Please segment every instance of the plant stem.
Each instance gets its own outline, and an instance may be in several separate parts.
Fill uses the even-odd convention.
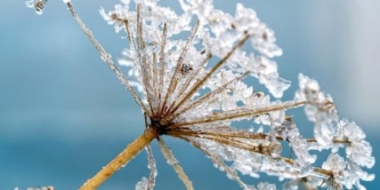
[[[143,134],[130,144],[118,155],[110,162],[104,167],[94,176],[86,182],[84,183],[80,189],[81,190],[92,190],[96,189],[103,183],[119,169],[123,166],[124,166],[133,158],[146,146],[151,143],[151,141],[157,137],[157,133],[154,129],[150,128],[147,128],[144,132]]]

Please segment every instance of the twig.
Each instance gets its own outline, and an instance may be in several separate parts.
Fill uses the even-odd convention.
[[[93,190],[97,188],[111,176],[119,169],[123,166],[124,166],[133,158],[145,147],[150,144],[150,142],[156,138],[157,134],[155,130],[151,128],[147,128],[142,135],[126,147],[123,151],[104,167],[93,177],[83,184],[83,186],[79,189],[82,190]]]

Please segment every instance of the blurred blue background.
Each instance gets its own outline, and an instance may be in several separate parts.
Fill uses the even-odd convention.
[[[34,11],[25,7],[24,1],[16,0],[3,0],[1,4],[0,19],[0,189],[9,190],[18,187],[25,189],[31,186],[52,185],[59,189],[76,189],[88,178],[94,174],[117,154],[144,130],[143,115],[131,97],[119,83],[73,20],[61,0],[50,0],[43,15],[37,16]],[[243,4],[256,10],[260,19],[269,25],[276,33],[278,44],[284,49],[284,55],[276,59],[279,64],[280,75],[294,82],[292,88],[287,91],[286,97],[292,97],[297,86],[297,76],[300,71],[319,81],[323,89],[332,95],[342,118],[348,118],[354,120],[362,127],[374,149],[375,158],[380,158],[379,144],[380,104],[379,96],[380,88],[380,2],[375,0],[369,1],[300,1],[273,1],[244,0]],[[238,185],[216,169],[206,157],[193,147],[177,139],[165,138],[197,189],[239,189]],[[107,25],[97,13],[100,7],[110,10],[117,1],[104,0],[74,1],[77,11],[108,51],[116,58],[127,42],[120,39],[120,34],[115,34],[113,27]],[[148,174],[145,151],[110,179],[99,189],[133,189],[137,181]],[[166,164],[155,143],[153,144],[158,166],[157,189],[184,189],[173,170]],[[235,9],[235,3],[219,3],[215,6],[233,13]],[[309,127],[306,131],[311,131],[310,125],[305,122],[304,114],[298,114],[294,116],[300,120],[299,126]],[[372,182],[363,182],[368,189],[380,189],[376,179]],[[370,172],[380,175],[378,163]],[[257,180],[245,178],[247,183],[256,184]],[[161,2],[167,5],[170,0]]]

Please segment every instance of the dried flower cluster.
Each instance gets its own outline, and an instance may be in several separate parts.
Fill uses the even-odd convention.
[[[277,46],[273,31],[258,19],[254,10],[237,3],[234,16],[214,8],[211,0],[179,0],[183,12],[179,16],[171,8],[159,6],[156,0],[135,0],[134,4],[127,0],[123,0],[110,12],[101,9],[100,13],[107,22],[115,27],[116,32],[124,31],[130,46],[122,52],[119,63],[129,69],[126,77],[77,15],[70,1],[64,0],[76,21],[100,53],[102,60],[107,63],[140,106],[146,117],[146,131],[132,143],[119,155],[90,180],[85,183],[81,189],[95,189],[118,169],[146,147],[148,154],[148,164],[151,172],[148,178],[143,178],[136,186],[136,190],[153,189],[157,173],[154,158],[149,143],[155,139],[159,142],[160,149],[167,161],[175,170],[187,189],[193,189],[192,183],[161,137],[167,135],[186,141],[203,152],[220,170],[225,172],[230,179],[234,180],[244,189],[276,189],[275,184],[263,183],[256,185],[248,185],[240,179],[240,174],[258,177],[261,172],[284,179],[283,189],[297,189],[302,186],[307,189],[316,189],[321,186],[330,189],[356,188],[365,189],[360,183],[361,180],[369,181],[374,179],[374,175],[366,173],[363,168],[372,168],[375,161],[372,155],[372,147],[365,139],[365,134],[354,122],[340,119],[331,97],[322,92],[317,82],[302,74],[299,75],[299,89],[292,100],[284,101],[280,99],[284,91],[290,86],[290,82],[283,79],[278,75],[277,64],[271,59],[282,54],[282,50]],[[285,110],[303,106],[308,119],[314,123],[314,137],[306,138],[300,133],[296,125]],[[269,95],[259,92],[245,82],[246,78],[250,79],[255,78],[268,89]],[[313,150],[326,150],[330,150],[330,154],[321,166],[315,165],[318,155],[309,153]],[[260,130],[240,129],[233,125],[235,121],[247,120]],[[26,4],[41,13],[45,0],[31,0]],[[295,155],[294,159],[283,156],[282,145],[290,146]],[[241,49],[247,43],[252,47]]]

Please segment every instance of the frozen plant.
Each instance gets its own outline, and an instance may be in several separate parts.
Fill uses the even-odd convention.
[[[128,74],[124,75],[108,54],[85,25],[75,11],[71,2],[64,0],[74,19],[99,52],[103,61],[107,63],[120,81],[131,94],[145,115],[146,124],[144,133],[133,142],[93,177],[83,184],[80,189],[95,189],[145,148],[148,153],[148,166],[151,171],[148,178],[143,177],[136,185],[136,189],[153,189],[157,173],[155,162],[150,144],[153,140],[157,140],[161,151],[168,164],[172,166],[187,189],[193,189],[193,184],[165,142],[163,136],[171,136],[186,141],[201,151],[222,171],[244,189],[276,189],[276,185],[263,182],[258,184],[247,184],[240,178],[241,174],[256,177],[263,173],[284,179],[283,189],[315,189],[322,187],[329,189],[366,189],[360,184],[360,180],[371,181],[375,175],[366,173],[363,168],[372,168],[375,161],[372,155],[372,147],[366,140],[362,129],[352,121],[340,119],[331,97],[321,91],[318,82],[299,73],[299,87],[292,100],[281,100],[282,94],[290,86],[290,82],[281,78],[277,70],[277,65],[271,58],[282,55],[282,50],[277,46],[273,31],[257,18],[255,11],[238,3],[234,16],[214,8],[211,0],[178,0],[183,11],[179,16],[171,8],[159,6],[157,0],[135,0],[134,4],[127,0],[123,0],[110,13],[100,8],[100,13],[107,22],[115,27],[116,32],[124,32],[130,45],[122,53],[118,63],[128,68]],[[298,128],[285,111],[303,106],[308,119],[313,123],[314,137],[307,138],[303,136]],[[243,80],[255,78],[268,89],[269,94],[258,92]],[[330,154],[321,166],[314,163],[320,158],[318,154],[311,154],[310,150],[328,150]],[[261,126],[259,130],[235,128],[234,122],[245,120],[256,126]],[[26,4],[40,13],[45,0],[32,0]],[[294,159],[283,155],[282,145],[290,146],[295,155]],[[241,48],[246,44],[250,44],[251,48],[248,52]],[[187,39],[181,39],[185,34]]]

